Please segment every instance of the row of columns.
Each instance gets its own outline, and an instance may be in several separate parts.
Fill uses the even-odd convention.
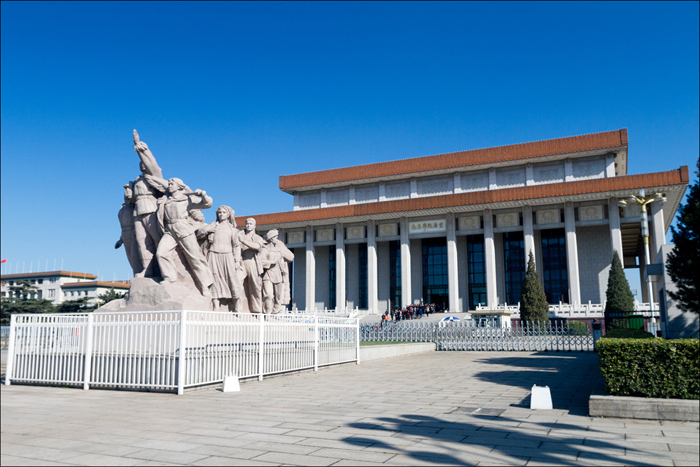
[[[569,283],[569,301],[573,304],[581,304],[581,296],[578,251],[574,208],[573,203],[565,203],[565,225],[567,268]],[[497,286],[496,254],[492,211],[488,209],[483,211],[485,262],[485,270],[487,289],[487,303],[490,308],[498,307]],[[456,230],[456,220],[453,213],[448,213],[446,219],[446,239],[447,243],[449,310],[459,310],[458,293],[458,260]],[[374,220],[369,220],[367,224],[368,309],[372,312],[378,312],[378,274],[376,229]],[[408,220],[400,218],[400,239],[402,307],[406,307],[412,304],[411,255]],[[345,305],[346,262],[344,237],[342,233],[342,224],[338,223],[336,227],[336,302],[339,309]],[[308,226],[306,236],[306,307],[315,306],[315,252],[313,227]],[[621,228],[617,199],[609,199],[609,222],[612,248],[623,259]],[[665,230],[663,222],[663,209],[659,203],[652,204],[654,248],[652,262],[665,242]],[[535,253],[534,227],[531,206],[523,206],[523,230],[526,268],[530,252]]]

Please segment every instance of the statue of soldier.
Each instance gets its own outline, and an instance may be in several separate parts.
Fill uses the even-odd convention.
[[[210,289],[213,282],[212,274],[195,235],[195,227],[192,223],[189,211],[193,209],[205,209],[212,206],[213,200],[203,191],[198,189],[193,192],[179,178],[171,178],[168,182],[167,195],[160,200],[157,213],[158,223],[163,233],[156,254],[162,277],[167,282],[177,282],[177,267],[172,255],[176,247],[180,247],[189,265],[195,280],[198,284],[203,296],[210,297],[211,293]]]
[[[245,230],[239,234],[238,239],[241,246],[241,257],[242,267],[239,269],[240,273],[239,277],[247,300],[249,312],[258,313],[262,312],[262,279],[261,277],[263,270],[259,255],[259,252],[264,242],[262,238],[255,233],[256,222],[254,218],[247,218],[245,225]]]
[[[153,277],[157,274],[156,263],[153,259],[162,234],[159,229],[156,214],[157,206],[157,199],[161,197],[167,183],[162,177],[162,172],[146,143],[140,141],[137,131],[133,130],[135,149],[141,161],[139,165],[142,173],[131,183],[132,187],[134,203],[134,228],[137,248],[142,264],[141,271],[135,276],[142,277]]]
[[[120,238],[115,245],[115,250],[123,245],[130,265],[135,276],[142,271],[143,267],[137,246],[134,228],[134,208],[132,184],[124,184],[124,201],[118,213],[118,217],[121,228],[121,234]]]
[[[264,270],[262,284],[262,288],[264,307],[264,312],[268,314],[272,313],[277,315],[289,302],[289,276],[287,263],[294,261],[294,255],[278,238],[278,231],[273,229],[266,233],[266,243],[261,249],[262,265]]]

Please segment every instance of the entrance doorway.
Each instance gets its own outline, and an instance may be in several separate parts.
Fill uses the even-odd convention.
[[[423,297],[424,303],[436,305],[436,310],[446,310],[449,301],[448,288],[448,275],[446,238],[442,238],[422,239],[423,291]]]

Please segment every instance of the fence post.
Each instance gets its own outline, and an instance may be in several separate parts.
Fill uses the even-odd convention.
[[[259,375],[258,377],[259,381],[263,381],[264,363],[264,317],[265,317],[264,313],[260,313],[260,318],[259,341]]]
[[[186,335],[186,312],[182,309],[180,317],[180,324],[179,347],[178,370],[178,395],[184,395],[185,373],[185,363],[186,357],[185,353]]]
[[[319,333],[318,318],[316,315],[314,318],[314,371],[318,371],[319,353]]]
[[[6,368],[5,381],[5,385],[9,385],[11,384],[10,380],[12,375],[14,355],[15,334],[16,322],[16,316],[11,314],[10,319],[10,327],[8,339],[8,350]]]
[[[360,317],[356,318],[357,322],[356,343],[356,355],[357,363],[359,366],[360,362]]]
[[[93,332],[93,316],[91,312],[87,317],[86,336],[85,348],[84,365],[84,379],[83,390],[89,390],[89,385],[91,373],[92,354]]]

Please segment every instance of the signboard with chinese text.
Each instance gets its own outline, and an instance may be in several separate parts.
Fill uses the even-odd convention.
[[[446,231],[446,219],[439,219],[441,220],[436,220],[413,222],[409,222],[409,233],[412,234],[424,233],[437,232],[442,232]]]

